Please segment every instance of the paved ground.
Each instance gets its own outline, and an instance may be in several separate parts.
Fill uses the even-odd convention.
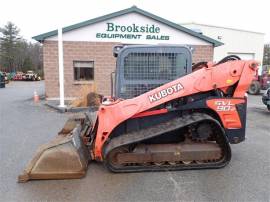
[[[227,167],[217,170],[185,171],[175,172],[138,173],[126,174],[110,174],[101,164],[93,163],[89,166],[87,175],[83,180],[39,181],[32,181],[21,185],[16,182],[17,176],[22,170],[40,144],[48,141],[58,132],[69,115],[57,113],[41,104],[36,105],[30,100],[35,89],[39,94],[43,94],[44,82],[13,82],[4,89],[0,89],[0,178],[0,201],[99,201],[212,201],[270,201],[270,114],[261,102],[261,96],[249,96],[247,131],[247,141],[238,145],[232,145],[232,161]]]

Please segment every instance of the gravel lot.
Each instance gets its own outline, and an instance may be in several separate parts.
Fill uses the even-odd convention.
[[[48,141],[61,129],[69,114],[60,114],[41,104],[34,104],[31,99],[35,89],[40,94],[44,94],[44,82],[12,82],[4,89],[0,89],[0,155],[1,159],[0,174],[0,201],[97,201],[218,201],[270,201],[270,114],[261,102],[261,96],[249,96],[247,128],[247,138],[245,142],[237,145],[232,145],[232,159],[230,164],[222,169],[212,170],[166,172],[119,174],[110,173],[99,163],[91,163],[86,177],[80,180],[65,180],[33,181],[22,184],[16,182],[17,178],[39,145]]]

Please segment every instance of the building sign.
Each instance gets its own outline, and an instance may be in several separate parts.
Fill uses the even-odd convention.
[[[133,12],[113,18],[108,19],[85,26],[68,31],[63,33],[63,41],[78,41],[101,42],[109,42],[129,44],[178,44],[201,45],[211,45],[211,43],[194,36],[190,34],[170,26],[166,24],[151,18],[145,16],[138,13]],[[58,40],[57,36],[53,36],[46,39],[47,40]]]
[[[106,23],[106,30],[103,31],[105,32],[100,32],[96,33],[96,38],[105,39],[121,39],[142,40],[158,40],[163,41],[170,40],[170,36],[161,34],[161,30],[159,26],[152,24],[138,25],[134,23],[129,25],[123,25],[110,22]]]

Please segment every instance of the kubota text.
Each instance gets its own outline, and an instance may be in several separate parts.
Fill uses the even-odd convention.
[[[184,89],[182,85],[179,83],[174,85],[170,87],[169,87],[166,89],[160,91],[149,96],[150,103],[151,102],[152,102],[160,100],[162,98],[167,97],[167,96],[175,93],[180,91],[180,90]]]

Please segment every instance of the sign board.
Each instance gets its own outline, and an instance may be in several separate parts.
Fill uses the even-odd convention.
[[[159,44],[163,43],[168,44],[179,44],[202,45],[211,45],[211,44],[201,39],[179,30],[171,27],[165,24],[137,13],[130,13],[117,17],[113,18],[77,29],[73,30],[63,33],[63,41],[76,41],[109,42],[116,42],[132,44]],[[47,40],[57,40],[57,37],[53,36],[46,39]]]

